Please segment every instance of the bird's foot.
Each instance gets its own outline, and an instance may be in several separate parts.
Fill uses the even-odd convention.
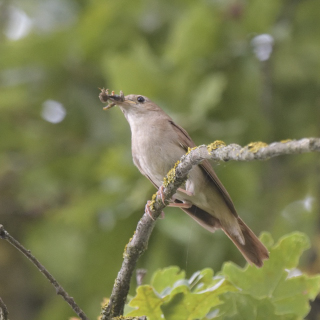
[[[187,208],[185,209],[190,208],[192,207],[192,203],[188,201],[184,201],[182,202],[177,203],[179,202],[170,203],[168,206],[170,207]]]
[[[164,204],[165,204],[165,200],[164,189],[163,185],[158,189],[157,193],[161,198],[161,199],[163,203]],[[193,193],[188,191],[181,188],[178,188],[177,191],[179,191],[191,197],[191,196],[195,195]],[[175,202],[173,201],[176,199],[174,195],[170,201],[169,199],[169,203]]]
[[[148,200],[146,205],[145,206],[145,213],[147,213],[152,220],[155,220],[152,215],[151,211],[150,206],[151,201],[149,200]],[[164,219],[165,216],[163,211],[162,211],[159,217],[160,219]]]
[[[163,203],[164,205],[165,203],[165,196],[163,190],[164,192],[164,188],[163,185],[161,185],[158,190],[157,193],[157,195],[159,195]]]
[[[179,202],[180,203],[174,202],[175,198],[173,196],[173,199],[169,200],[169,202],[168,206],[171,207],[188,208],[190,208],[192,205],[192,203],[187,201]],[[163,203],[164,205],[165,203],[165,198],[164,191],[163,193],[164,188],[162,185],[158,190],[157,194],[160,196]],[[178,191],[180,191],[188,195],[188,196],[192,196],[193,195],[192,193],[180,188],[178,188]]]

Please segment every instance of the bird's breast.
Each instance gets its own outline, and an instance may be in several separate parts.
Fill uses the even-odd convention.
[[[132,134],[132,153],[135,164],[143,174],[148,176],[156,185],[161,186],[164,177],[185,152],[181,147],[172,140],[172,136],[168,140],[168,133],[156,127],[150,127],[150,130],[135,130]]]

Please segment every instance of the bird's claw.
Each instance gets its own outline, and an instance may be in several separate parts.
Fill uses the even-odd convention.
[[[192,206],[191,202],[187,201],[180,202],[178,203],[174,201],[175,199],[174,195],[171,200],[169,200],[168,208],[169,207],[174,207],[185,208],[189,208]],[[165,202],[164,188],[162,184],[158,190],[157,194],[159,195],[164,205],[166,205]],[[186,194],[190,196],[194,195],[192,193],[180,188],[178,188],[178,191],[181,191]]]
[[[150,210],[150,205],[151,201],[149,200],[148,200],[146,205],[145,206],[145,213],[147,213],[152,220],[155,220],[152,215],[151,208]],[[165,216],[163,211],[162,211],[159,217],[160,219],[164,219]]]
[[[148,200],[145,206],[145,213],[147,213],[152,220],[155,220],[152,215],[150,208],[150,204],[151,202],[152,201]]]
[[[164,191],[164,187],[165,186],[161,185],[158,190],[157,193],[160,197],[164,205],[165,205],[165,198]]]

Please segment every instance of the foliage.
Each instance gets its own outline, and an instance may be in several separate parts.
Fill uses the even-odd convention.
[[[112,90],[145,95],[156,102],[187,130],[197,145],[219,140],[229,143],[247,144],[254,140],[268,142],[320,135],[319,85],[320,81],[320,2],[296,0],[201,0],[197,1],[179,0],[3,0],[0,4],[0,222],[47,267],[92,319],[97,315],[102,297],[109,296],[122,260],[123,249],[134,231],[146,203],[155,190],[133,165],[130,150],[130,129],[120,110],[116,108],[104,112],[98,97],[100,86]],[[276,238],[296,230],[310,235],[312,248],[302,259],[302,266],[312,274],[320,273],[319,154],[307,154],[283,157],[262,162],[240,163],[230,162],[215,166],[216,172],[230,194],[241,217],[257,235],[265,229]],[[208,233],[180,210],[168,207],[165,219],[157,222],[146,253],[137,265],[151,274],[157,269],[173,264],[185,269],[188,277],[197,270],[211,267],[218,271],[226,260],[244,265],[242,256],[222,232]],[[43,319],[49,320],[64,319],[73,314],[42,277],[23,257],[4,244],[0,242],[0,294],[7,306],[12,320]],[[257,59],[252,42],[255,36],[268,33],[274,41],[269,60]],[[66,116],[59,122],[49,122],[46,111],[62,106]],[[16,38],[11,37],[15,28]],[[21,20],[26,26],[21,29]]]
[[[208,268],[193,274],[190,278],[186,279],[185,272],[176,267],[171,267],[156,271],[152,277],[150,285],[143,285],[138,287],[136,296],[129,302],[129,307],[135,309],[128,312],[127,316],[139,316],[146,315],[151,320],[157,320],[164,319],[168,320],[219,319],[260,319],[295,320],[302,319],[310,310],[309,300],[314,300],[320,289],[320,275],[312,276],[302,273],[297,268],[299,259],[303,251],[309,248],[310,244],[306,234],[296,232],[281,238],[274,246],[272,236],[266,232],[261,238],[270,251],[270,258],[261,269],[248,265],[242,269],[232,263],[225,263],[221,271],[213,277],[213,270]]]

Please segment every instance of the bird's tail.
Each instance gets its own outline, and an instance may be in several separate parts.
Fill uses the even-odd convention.
[[[213,233],[216,230],[221,228],[233,242],[237,247],[246,259],[250,264],[254,264],[258,267],[262,267],[264,260],[269,258],[269,254],[266,248],[246,224],[242,221],[240,217],[235,217],[234,223],[238,223],[238,228],[236,228],[239,232],[234,232],[235,230],[230,228],[230,226],[223,226],[219,220],[200,208],[194,205],[190,208],[183,208],[182,210],[184,211],[206,229]],[[239,236],[241,230],[242,236]]]
[[[265,246],[261,242],[257,237],[246,224],[242,221],[240,217],[236,217],[244,239],[244,244],[240,244],[239,238],[232,234],[222,227],[223,230],[238,248],[245,258],[250,264],[254,264],[258,267],[262,267],[264,260],[269,258],[269,253]]]

